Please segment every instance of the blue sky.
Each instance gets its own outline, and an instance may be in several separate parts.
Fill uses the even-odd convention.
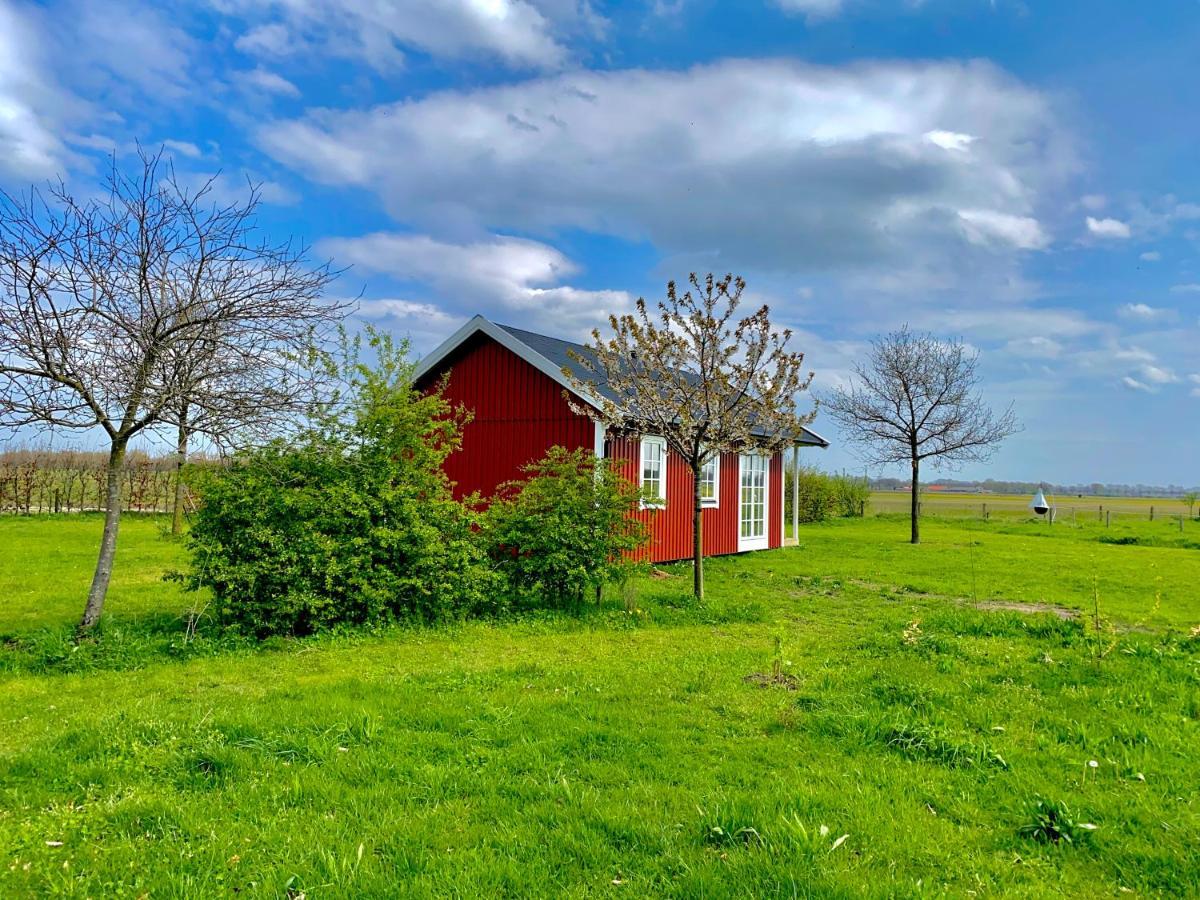
[[[1200,231],[1199,2],[1172,0],[1136,8],[1121,2],[1012,2],[1008,0],[651,0],[629,3],[578,0],[216,1],[188,4],[0,3],[0,186],[11,189],[59,175],[86,191],[108,152],[127,158],[136,144],[167,145],[181,174],[199,181],[218,172],[217,191],[232,197],[248,177],[264,185],[263,228],[298,235],[348,269],[336,290],[362,299],[357,317],[410,337],[417,352],[430,348],[472,314],[576,339],[638,296],[660,297],[666,280],[694,270],[738,271],[808,356],[818,392],[844,379],[872,336],[905,323],[978,347],[988,398],[999,407],[1013,402],[1025,427],[987,466],[966,467],[960,475],[1063,481],[1200,483]],[[820,458],[828,467],[860,469],[851,454],[836,446]],[[815,427],[837,442],[837,428],[819,418]]]

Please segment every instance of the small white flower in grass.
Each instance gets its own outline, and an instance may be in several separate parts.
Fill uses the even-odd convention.
[[[826,825],[822,824],[819,829],[819,834],[823,837],[829,836],[830,830]]]
[[[1098,768],[1099,763],[1095,760],[1088,760],[1088,766],[1093,769]]]
[[[849,834],[848,833],[842,835],[834,841],[829,851],[832,852],[842,845],[848,838]]]
[[[45,841],[46,846],[51,847],[59,847],[63,846],[63,842],[54,840]]]

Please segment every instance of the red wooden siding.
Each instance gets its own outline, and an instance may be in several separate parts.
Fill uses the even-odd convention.
[[[782,453],[775,453],[771,458],[768,472],[769,476],[768,493],[769,497],[767,514],[768,518],[768,545],[771,549],[783,546],[783,530],[782,525],[784,497],[783,492],[784,469]]]
[[[499,484],[520,477],[521,467],[542,457],[555,444],[570,449],[595,446],[594,422],[570,410],[559,384],[489,337],[478,334],[462,345],[437,371],[427,375],[423,383],[430,384],[448,368],[451,372],[446,398],[473,411],[474,417],[464,430],[462,448],[447,459],[444,470],[455,485],[455,496],[460,498],[475,491],[489,498]],[[650,526],[651,535],[647,558],[656,563],[690,558],[692,551],[692,477],[682,458],[668,451],[666,476],[667,506],[639,511],[638,517]],[[718,506],[703,510],[703,540],[705,556],[738,553],[739,511],[739,455],[722,454]],[[776,453],[769,465],[768,538],[770,547],[782,546],[782,456]],[[606,455],[619,461],[622,473],[635,484],[639,483],[640,445],[639,437],[610,437],[606,442]]]
[[[462,448],[447,459],[444,469],[455,485],[456,498],[477,491],[486,497],[492,495],[499,484],[520,477],[521,467],[542,457],[550,447],[558,445],[571,449],[594,446],[594,426],[590,419],[572,412],[562,394],[562,386],[487,336],[477,335],[446,362],[451,374],[446,396],[456,404],[463,404],[474,412],[474,417],[464,430]],[[427,382],[439,377],[441,373],[432,373]]]
[[[673,451],[667,451],[667,502],[665,507],[642,510],[637,516],[651,527],[649,559],[655,563],[690,558],[692,554],[692,533],[693,489],[691,473],[681,457]],[[736,553],[738,549],[739,507],[739,455],[734,453],[722,454],[718,506],[704,509],[702,515],[703,552],[708,556]],[[621,472],[634,483],[639,483],[640,439],[634,436],[607,440],[607,456],[620,461]]]

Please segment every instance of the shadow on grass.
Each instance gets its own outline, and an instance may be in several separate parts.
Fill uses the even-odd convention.
[[[597,629],[612,630],[762,622],[765,614],[762,604],[751,602],[712,605],[694,600],[691,595],[670,590],[660,590],[631,604],[608,598],[600,605],[591,605],[572,612],[549,610],[511,611],[491,618],[437,622],[395,621],[359,626],[342,625],[307,636],[273,636],[261,640],[223,626],[210,615],[203,616],[192,633],[188,632],[186,616],[158,612],[134,618],[103,618],[90,635],[79,637],[74,626],[66,625],[12,633],[0,633],[0,674],[68,674],[99,671],[129,671],[163,663],[232,654],[283,652],[347,645],[376,638],[438,634],[451,636],[471,626],[515,628],[524,633],[566,633]]]

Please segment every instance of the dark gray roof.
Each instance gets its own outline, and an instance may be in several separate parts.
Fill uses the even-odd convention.
[[[594,353],[584,345],[537,333],[507,325],[495,323],[497,327],[506,332],[514,338],[558,367],[570,369],[581,381],[590,382],[605,399],[616,401],[618,397],[609,389],[601,372],[589,372],[569,355],[572,351],[586,358],[594,359]],[[829,443],[823,437],[804,427],[798,442],[807,445],[827,447]]]

